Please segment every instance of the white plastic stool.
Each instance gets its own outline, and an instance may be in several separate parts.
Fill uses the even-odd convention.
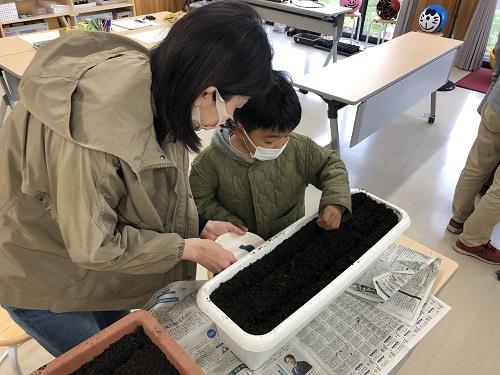
[[[381,43],[380,42],[384,40],[388,25],[395,25],[397,21],[396,19],[386,20],[379,17],[376,17],[370,22],[367,33],[365,43],[365,50],[367,47],[368,43],[372,26],[373,22],[381,24],[381,29],[380,29],[377,41],[377,45]]]
[[[358,11],[354,11],[356,12],[346,14],[345,17],[351,18],[352,22],[352,27],[350,40],[350,44],[353,44],[353,40],[355,34],[356,35],[355,39],[359,44],[359,40],[360,28],[357,27],[363,22],[362,21],[362,16],[360,12]]]
[[[0,308],[0,346],[4,346],[8,347],[8,350],[0,356],[0,364],[7,358],[9,358],[12,367],[16,375],[22,375],[22,373],[18,358],[17,349],[19,345],[31,339],[31,337],[24,332],[11,318],[9,314],[4,309]]]

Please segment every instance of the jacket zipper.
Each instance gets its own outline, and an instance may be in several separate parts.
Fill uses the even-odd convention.
[[[144,172],[150,170],[165,168],[167,168],[171,166],[167,164],[156,164],[154,165],[148,166],[143,168],[139,170],[136,174],[139,175]]]

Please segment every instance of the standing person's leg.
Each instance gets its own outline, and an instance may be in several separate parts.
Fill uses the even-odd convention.
[[[487,243],[490,239],[493,228],[500,220],[500,169],[497,169],[494,178],[493,183],[486,193],[481,199],[473,214],[468,218],[464,224],[464,232],[460,235],[459,240],[467,246],[474,246]]]
[[[500,164],[498,164],[496,168],[492,171],[486,182],[482,186],[480,191],[479,194],[481,197],[485,195],[486,193],[486,192],[493,183],[494,176],[496,172],[497,169],[500,168]]]
[[[493,169],[498,163],[500,159],[499,151],[500,143],[499,139],[500,135],[500,115],[493,111],[490,106],[486,104],[482,109],[481,123],[479,128],[477,137],[470,151],[464,168],[457,184],[453,201],[453,220],[458,223],[463,223],[467,220],[474,210],[474,203],[476,195],[479,191]]]
[[[128,312],[124,311],[110,312],[78,312],[58,313],[42,310],[21,309],[5,305],[3,309],[7,310],[12,319],[51,354],[55,357],[59,356],[127,314]]]

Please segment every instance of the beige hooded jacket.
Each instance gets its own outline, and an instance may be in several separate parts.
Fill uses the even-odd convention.
[[[0,303],[22,308],[45,309],[56,312],[130,309],[142,306],[154,292],[172,281],[195,277],[195,263],[181,261],[185,238],[198,236],[197,213],[188,183],[188,152],[183,144],[165,141],[161,146],[157,143],[154,131],[150,88],[152,79],[147,49],[130,40],[115,34],[72,32],[40,50],[21,81],[20,90],[21,100],[0,130]]]

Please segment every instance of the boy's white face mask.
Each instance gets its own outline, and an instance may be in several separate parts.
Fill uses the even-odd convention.
[[[199,129],[209,130],[217,127],[226,123],[227,120],[232,119],[232,116],[227,113],[225,102],[217,89],[215,90],[216,96],[215,103],[216,109],[218,116],[218,122],[214,125],[209,126],[201,124],[201,114],[199,106],[193,106],[192,111],[192,120],[193,126],[195,130],[201,130]]]
[[[244,129],[242,128],[244,135],[243,139],[246,147],[252,157],[257,160],[263,161],[267,161],[274,160],[279,157],[286,147],[288,143],[288,139],[281,148],[277,149],[271,149],[253,145],[254,144]],[[254,153],[251,152],[246,142],[245,137],[255,149]]]

